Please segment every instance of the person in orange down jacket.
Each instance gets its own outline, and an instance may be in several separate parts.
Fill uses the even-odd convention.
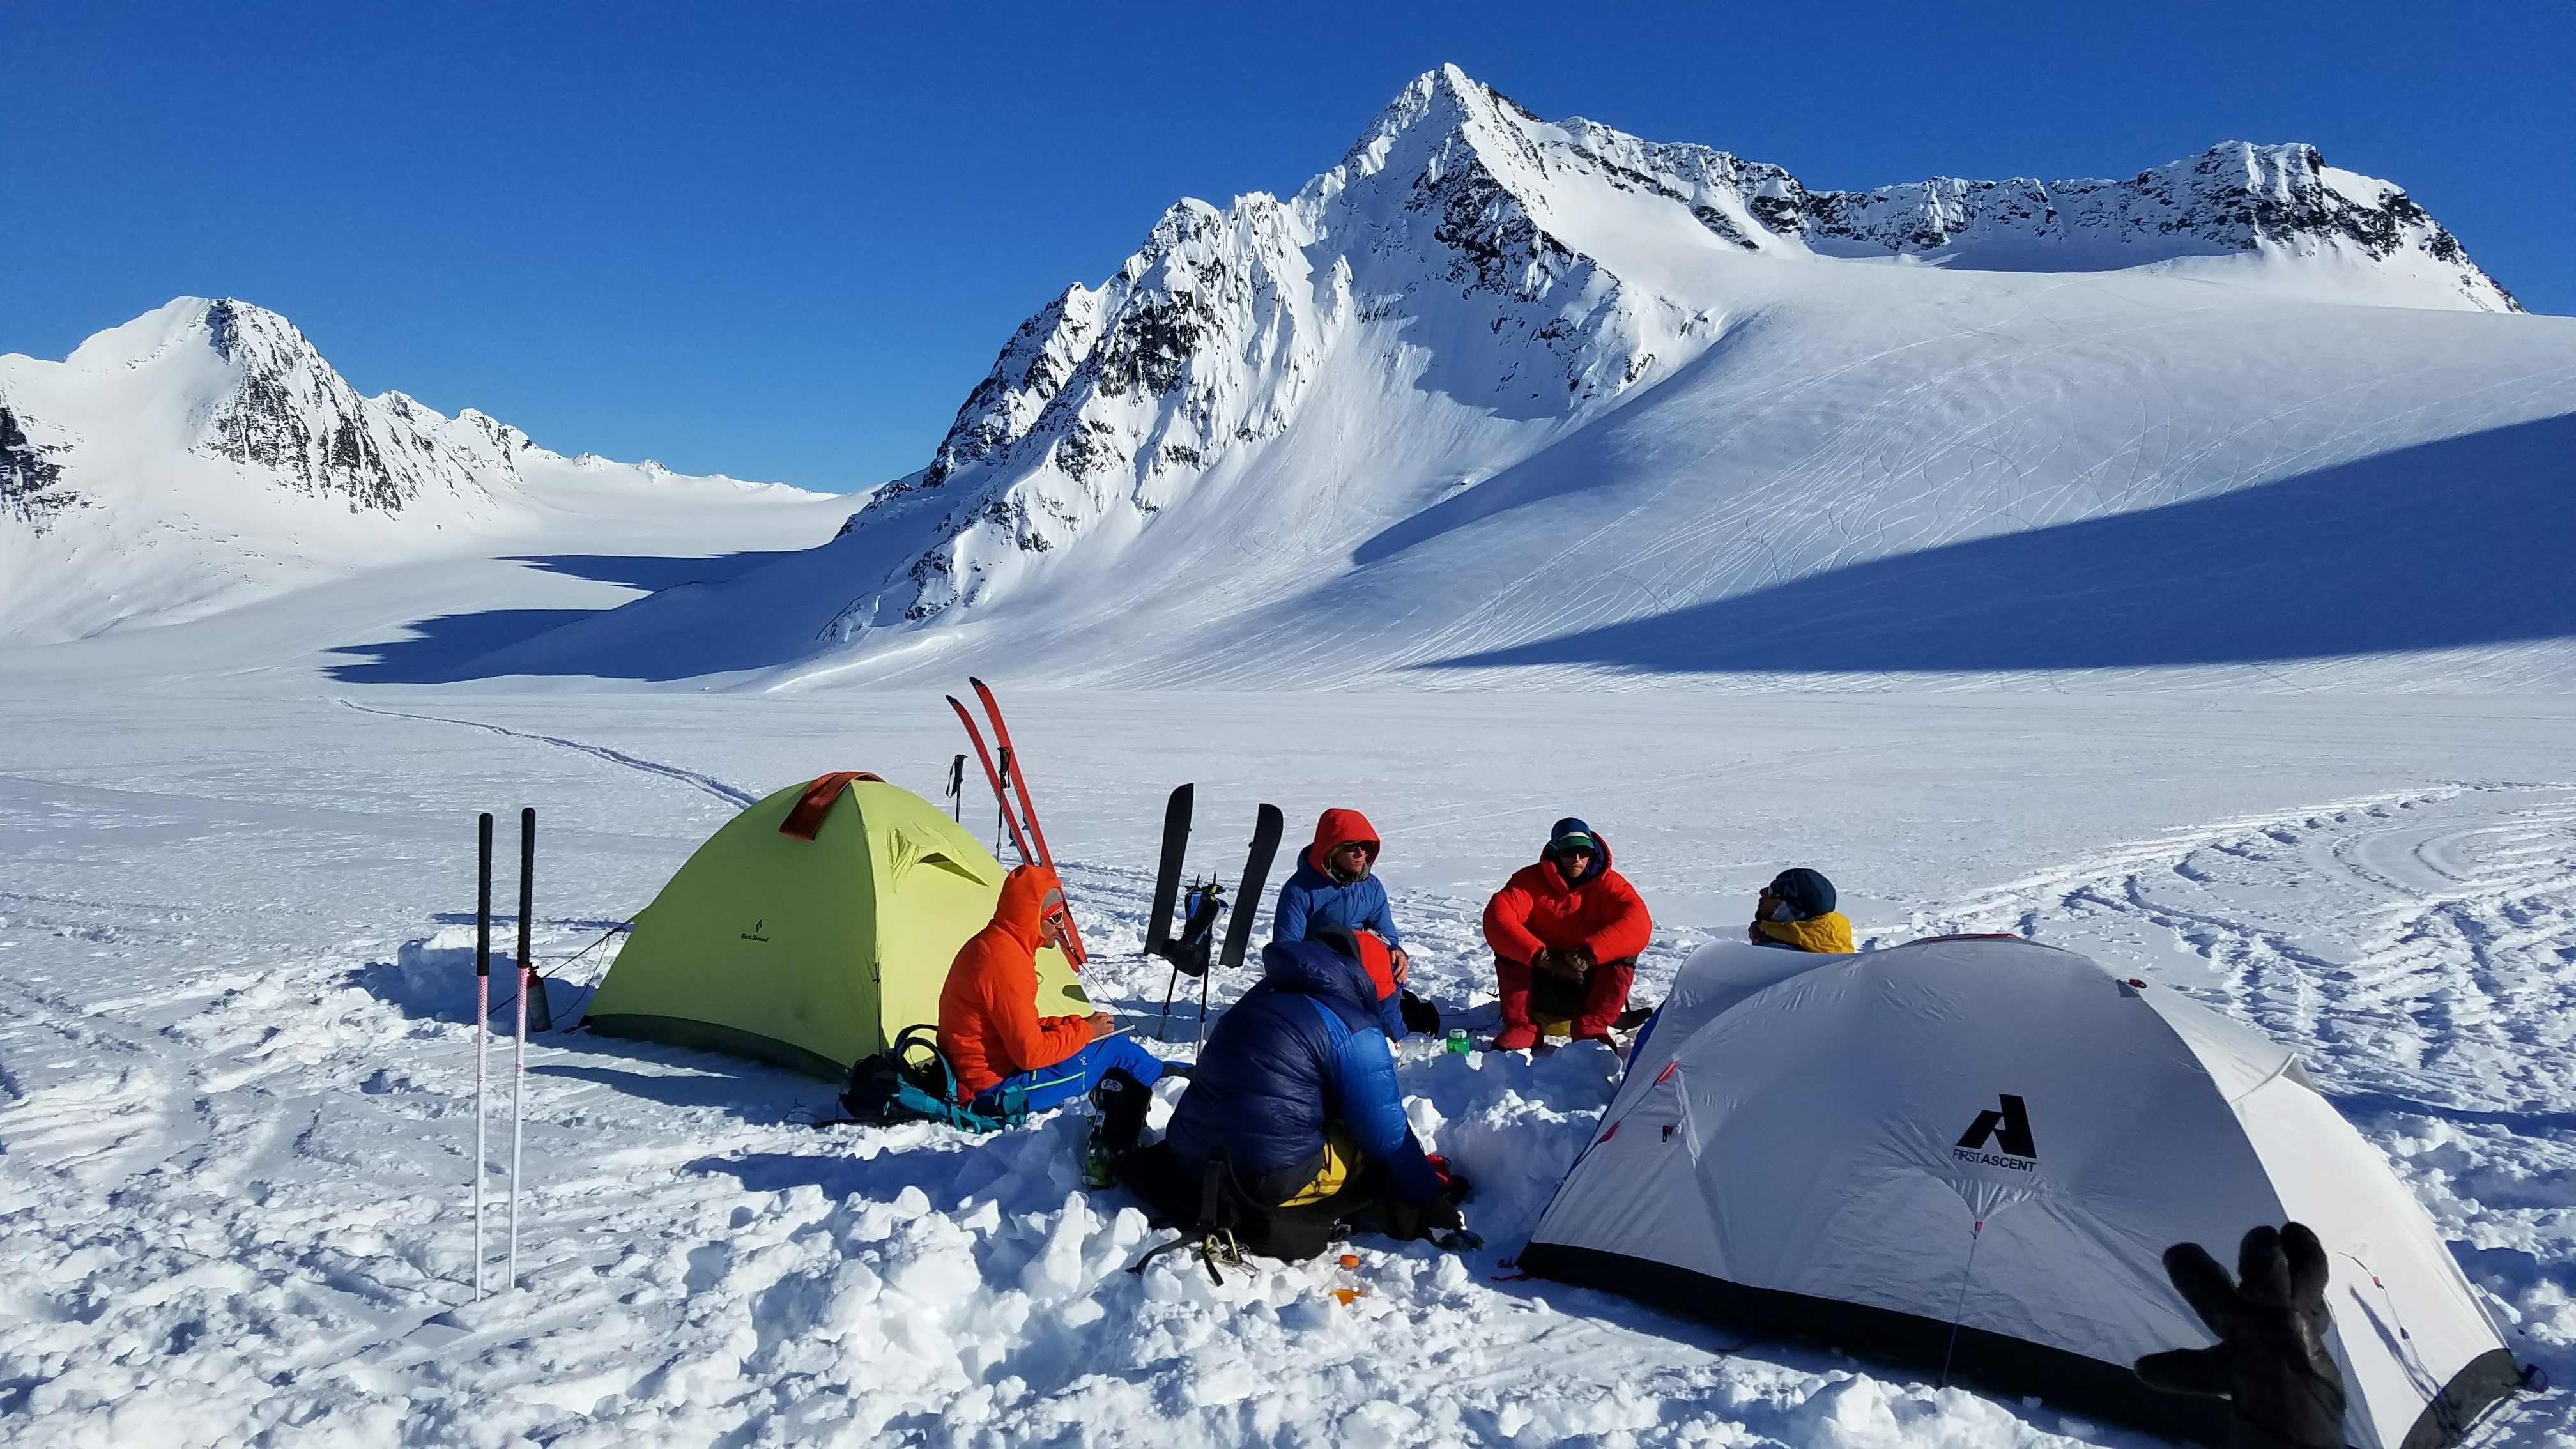
[[[1006,876],[992,921],[959,949],[945,981],[938,1008],[937,1043],[958,1076],[960,1093],[977,1110],[998,1116],[1006,1107],[1005,1094],[1018,1093],[1027,1111],[1042,1111],[1089,1092],[1111,1068],[1122,1068],[1140,1084],[1151,1085],[1170,1068],[1129,1038],[1115,1034],[1111,1015],[1040,1017],[1035,1009],[1039,984],[1034,956],[1041,946],[1060,946],[1065,936],[1066,909],[1063,891],[1052,869],[1022,864]]]
[[[1493,1048],[1507,1051],[1532,1047],[1540,1040],[1533,1013],[1571,1017],[1574,1040],[1605,1040],[1626,1007],[1636,959],[1651,941],[1651,917],[1639,894],[1611,865],[1609,846],[1584,821],[1570,817],[1556,822],[1539,862],[1518,871],[1491,899],[1483,916],[1485,934],[1495,953],[1503,1025]]]

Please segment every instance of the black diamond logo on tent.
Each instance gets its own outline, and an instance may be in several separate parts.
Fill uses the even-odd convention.
[[[2035,1160],[2037,1153],[2027,1117],[2023,1097],[2003,1093],[2000,1097],[2000,1110],[1981,1111],[1957,1143],[1959,1149],[1982,1150],[1990,1139],[2001,1154]]]

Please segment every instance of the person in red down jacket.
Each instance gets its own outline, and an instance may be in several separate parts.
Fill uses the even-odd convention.
[[[1639,894],[1611,865],[1610,848],[1583,820],[1568,817],[1555,823],[1540,861],[1519,871],[1490,900],[1482,919],[1487,940],[1495,952],[1503,1024],[1493,1048],[1506,1051],[1534,1047],[1540,1039],[1537,1019],[1570,1018],[1573,1039],[1605,1041],[1626,1008],[1636,958],[1651,941],[1651,917]]]

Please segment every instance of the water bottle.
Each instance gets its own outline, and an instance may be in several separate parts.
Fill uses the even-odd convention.
[[[1342,1306],[1349,1307],[1357,1297],[1366,1296],[1367,1291],[1357,1272],[1361,1262],[1357,1254],[1345,1252],[1338,1257],[1330,1293]]]
[[[1446,1038],[1446,1051],[1450,1054],[1465,1056],[1471,1052],[1472,1045],[1468,1032],[1463,1028],[1450,1028]]]

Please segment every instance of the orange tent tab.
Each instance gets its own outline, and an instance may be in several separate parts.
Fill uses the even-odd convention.
[[[850,783],[856,781],[882,782],[882,777],[870,772],[858,771],[839,771],[816,777],[780,825],[780,833],[811,841],[815,839],[825,815]]]

